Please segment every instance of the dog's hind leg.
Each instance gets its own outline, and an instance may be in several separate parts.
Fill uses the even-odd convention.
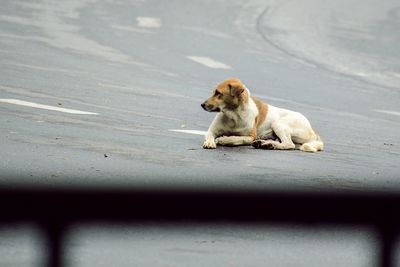
[[[290,142],[280,142],[272,140],[257,140],[252,143],[252,145],[253,147],[258,149],[258,148],[263,149],[267,149],[286,150],[295,149],[295,145],[290,139]]]
[[[274,132],[278,138],[281,142],[274,140],[257,140],[252,143],[253,148],[270,149],[284,150],[295,149],[295,146],[296,147],[291,138],[291,136],[289,132],[284,125],[276,124],[271,126]]]
[[[299,150],[307,152],[313,152],[322,151],[323,149],[323,142],[318,140],[314,141],[312,141],[302,144],[299,148]]]

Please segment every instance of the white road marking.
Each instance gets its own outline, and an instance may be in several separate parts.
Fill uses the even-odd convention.
[[[133,32],[142,33],[153,34],[156,32],[148,30],[144,29],[131,27],[127,26],[119,25],[111,25],[112,28],[123,31]]]
[[[380,113],[383,113],[391,115],[400,116],[400,112],[396,111],[384,110],[373,110]]]
[[[206,66],[210,68],[219,69],[232,69],[231,67],[221,62],[219,62],[207,57],[193,56],[187,56],[187,58],[198,63]]]
[[[20,100],[16,99],[0,99],[0,102],[30,107],[34,108],[43,109],[61,112],[73,114],[86,115],[98,115],[98,113],[89,112],[71,109],[63,108],[52,106],[46,105],[30,102]]]
[[[161,25],[161,21],[159,18],[149,17],[137,17],[136,19],[138,27],[151,28],[160,28],[162,24]]]
[[[173,129],[169,129],[169,131],[184,133],[191,134],[200,135],[204,135],[208,132],[204,131],[194,130],[189,130]]]

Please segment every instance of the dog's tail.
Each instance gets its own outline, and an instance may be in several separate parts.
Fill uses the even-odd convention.
[[[317,135],[317,139],[303,144],[298,148],[302,151],[309,152],[313,152],[322,151],[324,147],[324,144],[319,135]]]

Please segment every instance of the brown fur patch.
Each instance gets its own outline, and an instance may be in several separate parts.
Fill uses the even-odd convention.
[[[255,97],[252,97],[252,98],[256,105],[258,109],[259,113],[259,114],[256,118],[256,125],[257,127],[263,123],[265,119],[268,112],[268,105]]]
[[[234,110],[239,107],[242,103],[247,102],[248,98],[249,97],[244,85],[239,79],[235,78],[229,78],[225,80],[218,84],[212,95],[203,103],[208,111],[217,111],[216,107],[224,106],[224,108],[230,110]]]
[[[257,117],[255,119],[253,127],[251,132],[250,135],[255,140],[257,137],[257,129],[259,125],[261,125],[264,121],[266,117],[268,110],[268,105],[255,97],[251,97],[255,103],[257,107],[259,113]]]

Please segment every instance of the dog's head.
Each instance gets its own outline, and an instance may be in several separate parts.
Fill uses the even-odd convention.
[[[224,80],[220,83],[217,86],[210,97],[205,101],[201,105],[204,110],[211,112],[218,112],[226,110],[234,110],[238,108],[242,104],[247,101],[249,96],[248,91],[243,83],[239,79],[235,78],[231,78]]]

